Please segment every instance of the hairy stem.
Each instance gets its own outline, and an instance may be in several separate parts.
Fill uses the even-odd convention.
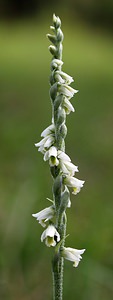
[[[54,46],[50,46],[49,49],[53,57],[51,65],[51,71],[50,82],[51,86],[50,90],[50,94],[52,105],[52,117],[55,127],[55,134],[56,146],[58,150],[65,151],[65,143],[64,139],[65,139],[67,133],[67,129],[65,124],[66,116],[65,110],[62,106],[63,96],[59,91],[60,83],[58,79],[58,71],[61,71],[62,61],[62,48],[63,34],[61,30],[61,23],[60,18],[53,15],[53,25],[52,29],[55,35],[48,34],[48,37]],[[66,230],[66,226],[65,207],[63,210],[61,205],[62,201],[62,194],[64,187],[62,177],[60,173],[59,167],[55,167],[51,168],[51,173],[53,177],[54,181],[53,188],[53,197],[55,202],[56,214],[56,226],[58,231],[60,235],[61,242],[55,253],[52,263],[53,283],[53,300],[62,300],[63,288],[63,270],[64,260],[61,255],[61,250],[64,245]]]

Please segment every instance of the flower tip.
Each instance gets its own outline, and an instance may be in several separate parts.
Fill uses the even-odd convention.
[[[75,93],[78,93],[79,91],[80,90],[75,90]]]
[[[53,21],[56,17],[55,13],[54,12],[53,15]]]
[[[35,217],[35,214],[32,214],[32,217]]]
[[[87,250],[85,249],[80,250],[82,251],[81,255],[82,254]]]
[[[38,143],[34,143],[34,146],[37,147],[38,147]]]

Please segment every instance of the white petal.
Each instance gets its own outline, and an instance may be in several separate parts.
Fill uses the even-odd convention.
[[[49,150],[45,152],[44,156],[43,160],[44,158],[44,161],[47,161],[49,158]]]
[[[46,128],[41,134],[41,137],[45,137],[51,133],[54,132],[55,128],[54,129],[54,124],[52,124]]]
[[[54,146],[52,146],[49,150],[49,158],[52,156],[57,157],[57,148]]]
[[[73,267],[77,267],[79,263],[79,260],[77,261],[78,260],[74,261],[73,266]]]
[[[64,184],[66,184],[68,186],[73,188],[73,192],[71,192],[75,195],[80,192],[81,188],[82,188],[85,181],[80,180],[74,177],[70,176],[67,175],[64,179]]]
[[[68,99],[65,97],[63,103],[63,104],[66,109],[66,113],[68,114],[72,111],[73,112],[76,110],[74,108]]]
[[[40,224],[44,227],[46,226],[45,222],[46,222],[54,217],[55,212],[54,208],[53,204],[52,206],[46,208],[37,213],[31,215],[36,218],[36,219],[39,223]]]
[[[42,233],[41,238],[41,242],[43,242],[45,240],[46,236],[46,230]]]
[[[40,220],[39,223],[42,227],[46,227],[46,225],[44,221],[45,220]]]
[[[48,247],[53,246],[57,245],[56,244],[56,240],[54,238],[56,235],[57,241],[58,243],[60,240],[60,236],[55,227],[54,228],[54,224],[53,226],[52,224],[48,226],[46,230],[42,233],[41,238],[42,243],[45,239],[45,242]]]
[[[61,161],[60,164],[61,169],[63,174],[69,175],[69,171],[67,169],[65,164]]]
[[[44,150],[45,152],[44,147],[45,146],[40,146],[38,150],[38,151],[43,153],[44,155]]]
[[[83,254],[85,250],[86,249],[82,249],[80,250],[68,247],[66,248],[67,247],[63,247],[63,255],[65,259],[69,260],[74,262],[73,266],[76,267],[77,267],[79,263],[82,258],[80,254]]]
[[[69,86],[65,84],[60,85],[58,87],[58,91],[62,94],[63,94],[68,97],[70,98],[74,96],[74,94],[78,92],[78,90],[76,90]]]
[[[36,143],[35,144],[36,148],[37,147],[43,146],[46,140],[46,138],[43,138],[40,142]]]
[[[62,160],[63,161],[71,161],[70,157],[64,152],[60,150],[58,150],[58,158]]]
[[[67,169],[71,174],[69,174],[73,176],[75,172],[78,172],[78,166],[76,166],[72,163],[68,161],[66,161],[64,162]]]
[[[61,71],[56,71],[56,73],[57,73],[63,78],[65,83],[69,84],[73,82],[74,81],[72,77],[66,73]]]
[[[64,78],[63,80],[59,73],[55,72],[55,80],[60,83],[63,84],[61,83],[65,83]]]
[[[49,206],[51,207],[48,207],[44,209],[37,213],[31,215],[34,217],[38,220],[46,219],[50,217],[53,213],[54,211],[53,206]]]
[[[50,237],[54,237],[56,229],[55,228],[53,225],[49,225],[46,230],[46,237],[49,236]]]
[[[66,180],[64,181],[66,181],[68,186],[73,187],[83,187],[83,185],[85,181],[77,179],[77,178],[70,176],[66,176]]]
[[[49,148],[54,142],[54,139],[53,135],[49,135],[47,140],[46,141],[44,145],[45,148]]]
[[[85,249],[82,249],[78,250],[80,249],[70,248],[72,247],[68,247],[66,248],[68,252],[69,251],[74,255],[78,255],[76,256],[83,254],[85,251]]]
[[[69,90],[73,95],[79,91],[72,88],[72,87],[65,84],[65,86],[64,84],[65,88]]]

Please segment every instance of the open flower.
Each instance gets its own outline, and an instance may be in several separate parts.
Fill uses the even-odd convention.
[[[60,166],[62,173],[68,175],[72,176],[76,173],[74,172],[78,172],[78,167],[74,165],[71,161],[70,157],[64,152],[60,150],[56,150],[58,149],[54,146],[53,146],[51,147],[50,147],[48,151],[45,152],[44,157],[44,161],[49,160],[50,167],[51,166],[56,166],[60,165]]]
[[[54,124],[52,124],[44,130],[41,134],[41,138],[42,136],[43,138],[40,142],[36,143],[35,142],[35,146],[39,148],[38,151],[43,152],[41,153],[45,153],[46,150],[54,144],[55,140],[55,131]]]
[[[51,146],[49,150],[45,152],[44,158],[44,162],[45,161],[49,160],[49,163],[51,167],[54,166],[58,166],[59,162],[59,160],[57,158],[57,148],[53,146],[52,147]]]
[[[67,115],[70,114],[71,110],[73,113],[75,110],[73,106],[70,102],[67,97],[64,96],[63,102],[63,106]]]
[[[59,83],[64,83],[69,84],[73,82],[74,81],[72,77],[66,73],[58,70],[58,71],[55,72],[55,77],[56,81],[61,82]]]
[[[42,243],[45,239],[45,242],[46,246],[51,247],[49,246],[54,246],[52,247],[56,246],[57,242],[61,241],[60,240],[60,236],[56,229],[54,225],[50,224],[44,232],[42,233],[41,237],[41,241]]]
[[[68,260],[73,262],[73,266],[76,267],[77,267],[79,263],[82,258],[81,253],[82,255],[85,251],[85,249],[78,250],[73,248],[67,247],[68,248],[64,247],[63,246],[62,255],[63,257]]]
[[[76,195],[76,194],[80,192],[81,188],[82,188],[85,181],[83,181],[71,176],[66,176],[64,179],[64,184],[66,184],[68,186],[73,188],[73,192],[72,193]]]
[[[76,173],[74,172],[78,172],[78,167],[76,166],[72,163],[71,164],[71,160],[70,158],[67,154],[60,150],[58,150],[58,157],[61,169],[64,175],[65,174],[72,176]]]
[[[36,220],[40,221],[39,222],[39,224],[40,224],[44,227],[46,227],[45,221],[46,222],[54,217],[55,211],[53,204],[52,206],[46,208],[37,213],[31,215],[36,218]]]
[[[68,84],[62,84],[58,83],[58,91],[60,94],[64,94],[65,96],[69,97],[69,99],[73,97],[75,93],[76,93],[79,91],[72,88],[73,87],[66,85]]]
[[[41,137],[45,137],[52,133],[54,133],[55,129],[54,124],[52,124],[46,128],[41,134]]]

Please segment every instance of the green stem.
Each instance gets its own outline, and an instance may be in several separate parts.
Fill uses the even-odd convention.
[[[52,263],[53,285],[53,300],[62,300],[63,292],[63,270],[64,260],[61,255],[61,250],[64,245],[65,238],[66,232],[66,217],[65,212],[66,206],[63,210],[62,199],[62,194],[64,187],[62,178],[59,167],[51,167],[51,173],[54,179],[53,191],[53,195],[55,203],[56,211],[56,227],[60,235],[61,242],[59,246],[57,244],[54,257]],[[62,104],[64,96],[60,93],[59,93],[58,89],[60,82],[58,83],[55,76],[59,70],[61,72],[61,65],[56,63],[56,67],[53,63],[51,66],[51,71],[50,82],[51,86],[50,91],[50,95],[52,103],[52,117],[54,122],[55,128],[55,132],[56,146],[58,150],[65,151],[65,138],[67,133],[67,129],[65,124],[66,116],[65,110],[63,109]],[[62,60],[62,48],[63,34],[61,28],[61,23],[60,18],[53,15],[53,25],[52,29],[55,35],[48,34],[48,37],[54,46],[50,46],[49,49],[53,57],[52,62],[57,61],[57,62]]]
[[[57,222],[58,222],[57,228],[61,238],[62,242],[60,245],[59,249],[58,249],[57,253],[55,253],[52,264],[53,280],[53,299],[56,300],[62,300],[63,294],[63,274],[64,260],[62,256],[61,255],[61,250],[64,245],[66,233],[66,215],[63,211],[62,213],[59,213]]]
[[[53,279],[53,299],[56,300],[62,300],[63,292],[63,266],[64,260],[59,254],[59,258],[58,256],[56,260],[56,255],[55,255],[52,263]]]

